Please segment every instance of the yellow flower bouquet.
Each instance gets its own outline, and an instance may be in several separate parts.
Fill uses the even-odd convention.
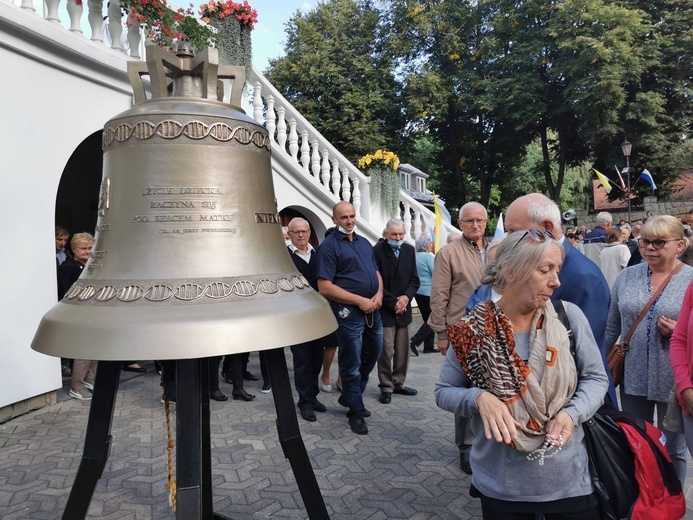
[[[395,153],[385,150],[378,149],[375,153],[366,155],[360,158],[357,165],[362,169],[373,168],[380,166],[389,167],[396,171],[400,165],[400,161],[398,157]]]
[[[398,156],[394,153],[386,150],[378,150],[374,153],[363,156],[358,162],[359,168],[364,169],[370,177],[370,198],[371,202],[380,206],[387,218],[400,217],[400,203],[399,198],[400,184],[399,177],[397,173],[400,163]]]

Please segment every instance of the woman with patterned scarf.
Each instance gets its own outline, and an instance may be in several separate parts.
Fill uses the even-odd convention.
[[[435,390],[437,405],[446,410],[472,418],[473,443],[470,460],[473,470],[471,495],[481,498],[483,518],[487,520],[534,519],[540,512],[548,520],[587,520],[599,517],[599,510],[588,470],[588,458],[581,424],[590,418],[601,405],[608,385],[600,354],[585,316],[575,304],[563,303],[575,342],[575,356],[571,354],[569,332],[558,317],[550,301],[553,291],[560,285],[558,277],[565,251],[551,234],[542,230],[531,229],[510,234],[499,246],[495,263],[487,265],[483,284],[490,284],[503,296],[496,304],[490,300],[479,303],[461,323],[447,328],[452,348],[448,350]]]

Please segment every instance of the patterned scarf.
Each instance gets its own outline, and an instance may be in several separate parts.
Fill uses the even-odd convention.
[[[512,323],[496,304],[490,300],[477,304],[459,324],[447,327],[448,336],[462,369],[474,385],[492,393],[507,406],[512,416],[520,425],[517,438],[511,446],[522,452],[532,452],[544,442],[546,423],[552,419],[572,397],[577,387],[577,372],[569,344],[569,338],[565,327],[558,318],[551,304],[535,312],[530,331],[530,350],[528,362],[523,361],[516,352]]]

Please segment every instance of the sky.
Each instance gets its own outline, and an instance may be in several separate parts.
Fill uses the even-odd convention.
[[[258,23],[254,29],[252,38],[253,52],[253,63],[258,70],[263,71],[267,68],[269,59],[284,56],[285,30],[285,25],[298,9],[305,13],[317,6],[317,0],[249,0],[250,5],[258,11]]]

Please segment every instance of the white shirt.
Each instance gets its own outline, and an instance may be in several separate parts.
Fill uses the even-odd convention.
[[[315,250],[311,244],[308,244],[308,250],[304,253],[297,248],[292,242],[288,246],[292,252],[297,255],[301,258],[307,263],[309,263],[311,258],[312,252]]]

